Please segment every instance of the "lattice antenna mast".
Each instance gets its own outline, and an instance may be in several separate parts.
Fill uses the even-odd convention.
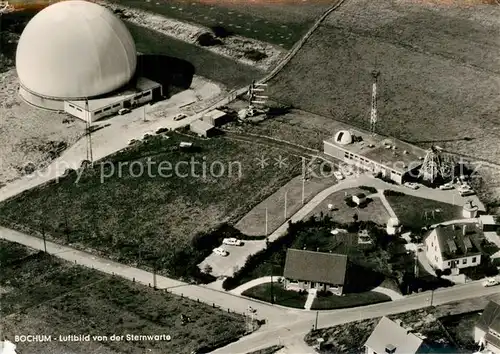
[[[370,116],[370,131],[373,136],[375,134],[375,130],[376,124],[378,120],[377,111],[377,88],[378,78],[380,74],[379,70],[374,70],[372,73],[373,80],[372,89],[371,111]]]
[[[267,100],[269,96],[262,95],[261,93],[265,91],[267,86],[267,84],[259,83],[255,83],[255,81],[253,81],[249,88],[248,92],[249,100],[249,107],[252,107],[261,106],[261,108],[264,108],[267,102]]]

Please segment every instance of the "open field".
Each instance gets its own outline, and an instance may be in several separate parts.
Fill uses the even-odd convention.
[[[500,107],[500,73],[498,66],[500,25],[497,20],[500,14],[500,7],[486,5],[469,8],[454,6],[428,6],[425,1],[406,1],[386,0],[380,1],[352,0],[347,2],[330,16],[282,72],[273,79],[269,87],[272,96],[281,102],[321,114],[329,118],[368,128],[372,78],[371,71],[376,68],[381,72],[379,79],[379,114],[378,131],[424,146],[434,143],[450,150],[500,162],[500,151],[496,143],[500,132],[496,122]]]
[[[443,317],[448,319],[450,315],[458,315],[475,311],[482,310],[488,302],[491,296],[486,296],[443,305],[436,307],[406,312],[388,316],[392,320],[400,319],[404,327],[411,327],[415,333],[420,333],[427,336],[426,343],[431,345],[435,352],[446,353],[455,353],[459,350],[467,352],[466,348],[462,347],[445,329],[442,322]],[[324,344],[319,352],[323,354],[352,353],[358,353],[360,354],[365,352],[363,346],[378,322],[380,318],[376,318],[366,320],[358,321],[310,332],[304,340],[310,345],[315,345],[317,337],[325,340]]]
[[[392,208],[396,214],[401,224],[413,230],[419,230],[423,227],[451,220],[462,219],[462,208],[458,206],[435,201],[433,200],[416,197],[408,195],[395,195],[387,191],[386,192],[386,197]]]
[[[75,265],[7,241],[0,241],[0,261],[2,265],[0,284],[2,294],[1,321],[2,335],[13,340],[14,335],[42,334],[52,336],[52,341],[44,343],[18,343],[18,350],[23,353],[72,353],[76,354],[97,353],[109,354],[128,353],[189,353],[193,350],[227,340],[235,340],[246,332],[243,316],[225,312],[204,304],[185,299]],[[171,340],[112,341],[110,336],[127,334],[154,335],[169,335]],[[60,342],[58,337],[77,334],[108,336],[108,340],[97,341]],[[181,314],[190,317],[192,321],[182,325]]]
[[[363,221],[372,221],[380,225],[384,225],[388,222],[389,215],[379,198],[377,197],[372,198],[366,206],[361,208],[357,207],[349,207],[345,202],[346,195],[353,195],[359,193],[364,193],[369,196],[370,192],[357,188],[353,189],[349,189],[337,192],[330,195],[315,208],[307,217],[314,216],[312,215],[318,216],[322,213],[324,215],[328,215],[335,221],[341,223],[352,222],[354,213],[358,216],[358,220]],[[328,204],[333,204],[333,210],[328,210]]]
[[[361,306],[378,303],[384,302],[391,301],[391,298],[387,295],[372,291],[367,292],[347,294],[341,296],[337,296],[330,294],[326,296],[318,296],[315,298],[311,307],[311,310],[320,310],[337,309]]]
[[[6,182],[20,177],[35,168],[43,166],[56,157],[66,148],[78,140],[84,133],[85,125],[83,121],[72,118],[68,115],[37,109],[23,102],[17,93],[19,83],[15,70],[11,69],[0,74],[0,187]]]
[[[290,165],[286,167],[269,166],[263,169],[256,166],[256,160],[263,154],[272,158],[278,156],[279,151],[263,147],[256,150],[254,144],[228,141],[222,137],[206,140],[196,139],[173,133],[169,139],[156,137],[131,147],[108,158],[106,163],[85,171],[76,184],[76,174],[72,174],[59,182],[34,189],[0,205],[1,221],[9,226],[40,235],[43,227],[49,236],[60,242],[71,243],[78,247],[88,248],[122,262],[161,268],[169,275],[183,277],[211,252],[212,245],[220,235],[205,235],[224,222],[236,222],[253,207],[282,186],[299,171],[298,161],[289,158]],[[178,150],[179,141],[192,141],[196,147],[191,150]]]
[[[311,2],[292,1],[275,3],[263,1],[253,2],[240,1],[236,2],[228,1],[177,0],[171,1],[162,0],[154,2],[150,2],[135,0],[117,0],[113,2],[123,5],[148,11],[184,21],[200,24],[207,27],[221,26],[234,33],[244,37],[252,38],[290,48],[305,34],[316,18],[320,16],[333,2],[324,0]]]
[[[215,54],[198,46],[183,42],[154,31],[126,22],[126,24],[136,43],[137,51],[146,54],[152,54],[163,55],[184,60],[192,64],[195,69],[195,75],[199,75],[222,84],[230,89],[237,88],[250,84],[252,80],[260,79],[265,73],[249,66],[238,63],[233,60]]]

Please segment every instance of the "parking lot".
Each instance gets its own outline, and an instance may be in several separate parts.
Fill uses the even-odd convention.
[[[265,241],[242,241],[245,243],[241,246],[237,246],[221,245],[220,247],[226,250],[229,254],[224,257],[213,253],[202,262],[199,265],[200,269],[204,269],[207,264],[212,267],[212,275],[219,277],[220,276],[232,276],[236,269],[243,267],[248,256],[257,252],[264,248],[265,248]]]

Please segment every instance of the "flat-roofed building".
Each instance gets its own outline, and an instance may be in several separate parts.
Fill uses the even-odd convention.
[[[200,119],[191,122],[190,125],[190,131],[200,136],[205,137],[210,137],[214,135],[215,135],[216,131],[215,127],[212,125]]]
[[[418,171],[423,162],[426,154],[425,150],[407,143],[391,138],[387,138],[358,130],[341,130],[333,137],[324,141],[324,153],[366,171],[370,171],[378,174],[397,183],[402,184],[410,175],[418,178]]]
[[[212,125],[216,127],[219,127],[225,124],[230,121],[230,117],[226,112],[216,109],[213,110],[203,115],[202,120],[207,122]]]
[[[84,100],[64,101],[64,111],[76,117],[91,123],[107,116],[115,114],[122,108],[132,108],[158,99],[163,95],[161,84],[155,82],[144,77],[140,77],[136,81],[134,86],[116,94],[111,94],[104,97],[89,99],[88,101]]]

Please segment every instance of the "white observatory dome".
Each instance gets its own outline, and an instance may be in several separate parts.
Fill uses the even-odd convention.
[[[83,98],[102,95],[118,89],[128,83],[135,73],[137,60],[134,40],[122,21],[106,8],[90,2],[75,0],[56,3],[45,8],[32,18],[22,33],[17,49],[16,58],[16,67],[21,85],[20,94],[29,102],[36,98],[33,104],[44,106],[45,101]]]
[[[334,138],[335,142],[341,145],[347,145],[353,143],[353,139],[352,134],[348,131],[344,130],[340,130],[342,131],[337,132]]]

